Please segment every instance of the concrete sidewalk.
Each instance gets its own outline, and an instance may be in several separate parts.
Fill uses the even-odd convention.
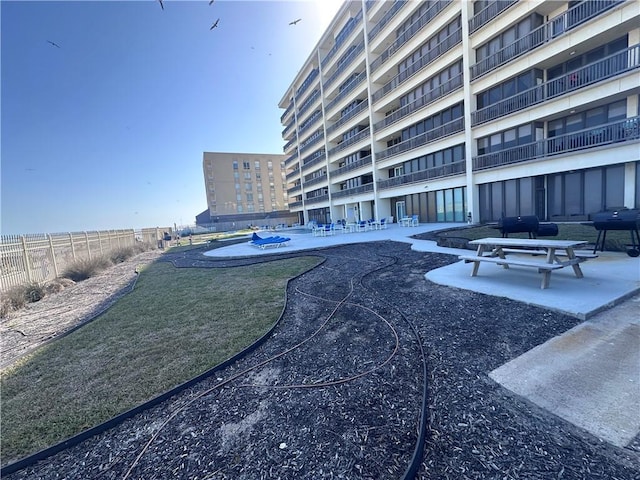
[[[570,315],[586,321],[505,364],[489,374],[492,379],[511,391],[617,447],[628,446],[640,432],[640,257],[632,258],[621,252],[598,252],[599,257],[580,264],[585,278],[577,279],[571,268],[552,272],[549,288],[540,289],[540,275],[532,269],[511,267],[508,271],[496,265],[482,265],[477,277],[470,277],[472,266],[461,261],[426,273],[425,280],[443,285],[511,299]],[[276,233],[292,238],[288,246],[277,249],[260,250],[248,244],[238,244],[213,250],[208,255],[218,257],[262,255],[271,253],[323,248],[340,244],[387,240],[409,243],[414,251],[443,253],[457,256],[469,251],[438,247],[434,241],[412,239],[411,235],[463,225],[459,224],[433,224],[402,228],[394,223],[384,230],[336,235],[327,237],[314,237],[310,234],[289,234],[284,230]]]

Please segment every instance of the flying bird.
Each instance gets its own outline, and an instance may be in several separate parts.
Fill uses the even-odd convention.
[[[301,18],[297,19],[289,23],[289,25],[296,25],[300,20],[301,22]]]
[[[211,30],[217,27],[220,20],[219,17],[213,24],[210,28],[210,30]]]
[[[62,48],[59,45],[51,41],[47,40],[47,42],[53,46],[57,47],[58,48]]]
[[[212,5],[213,4],[215,0],[210,0],[209,5]]]
[[[163,1],[164,0],[158,0],[159,3],[162,9],[163,10],[164,10]]]

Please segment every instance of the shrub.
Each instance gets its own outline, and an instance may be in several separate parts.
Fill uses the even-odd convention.
[[[44,298],[45,294],[45,286],[36,282],[32,282],[24,286],[24,295],[26,302],[30,303],[34,303]]]
[[[109,252],[109,260],[114,264],[122,263],[136,254],[133,247],[119,247]]]
[[[96,275],[98,273],[111,265],[110,260],[106,257],[96,257],[91,259],[86,259],[76,260],[65,269],[61,276],[72,280],[76,282],[84,280]]]
[[[12,288],[2,294],[2,301],[0,304],[0,317],[4,318],[11,312],[23,308],[27,303],[25,295],[25,285],[21,285]]]

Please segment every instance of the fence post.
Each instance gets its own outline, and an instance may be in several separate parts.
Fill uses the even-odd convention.
[[[104,252],[103,251],[102,241],[100,233],[100,231],[97,231],[97,233],[99,244],[99,245],[101,256]]]
[[[76,260],[76,256],[74,244],[73,235],[70,231],[69,235],[70,241],[70,246],[73,260]]]
[[[27,281],[30,283],[32,280],[31,268],[29,263],[29,259],[26,240],[24,236],[20,236],[21,240],[23,252],[23,259],[25,267],[25,271],[27,275]]]
[[[89,239],[88,232],[85,231],[84,234],[87,247],[88,257],[90,261],[92,258],[91,254],[90,245]]]
[[[51,234],[47,234],[48,239],[51,252],[51,256],[54,269],[55,277],[58,278],[59,276],[58,268],[56,258],[54,246],[52,240]]]

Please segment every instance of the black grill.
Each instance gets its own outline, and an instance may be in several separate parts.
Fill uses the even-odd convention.
[[[503,237],[508,237],[508,234],[513,233],[529,233],[529,238],[533,238],[538,230],[539,224],[539,219],[535,215],[532,216],[502,217],[498,222],[498,228],[502,234]]]
[[[599,247],[602,252],[604,248],[607,231],[612,230],[622,231],[626,230],[630,232],[631,238],[631,248],[626,251],[631,256],[636,256],[640,255],[640,210],[634,210],[626,209],[622,210],[601,212],[592,215],[593,226],[598,230],[598,234],[594,250],[594,254]]]

